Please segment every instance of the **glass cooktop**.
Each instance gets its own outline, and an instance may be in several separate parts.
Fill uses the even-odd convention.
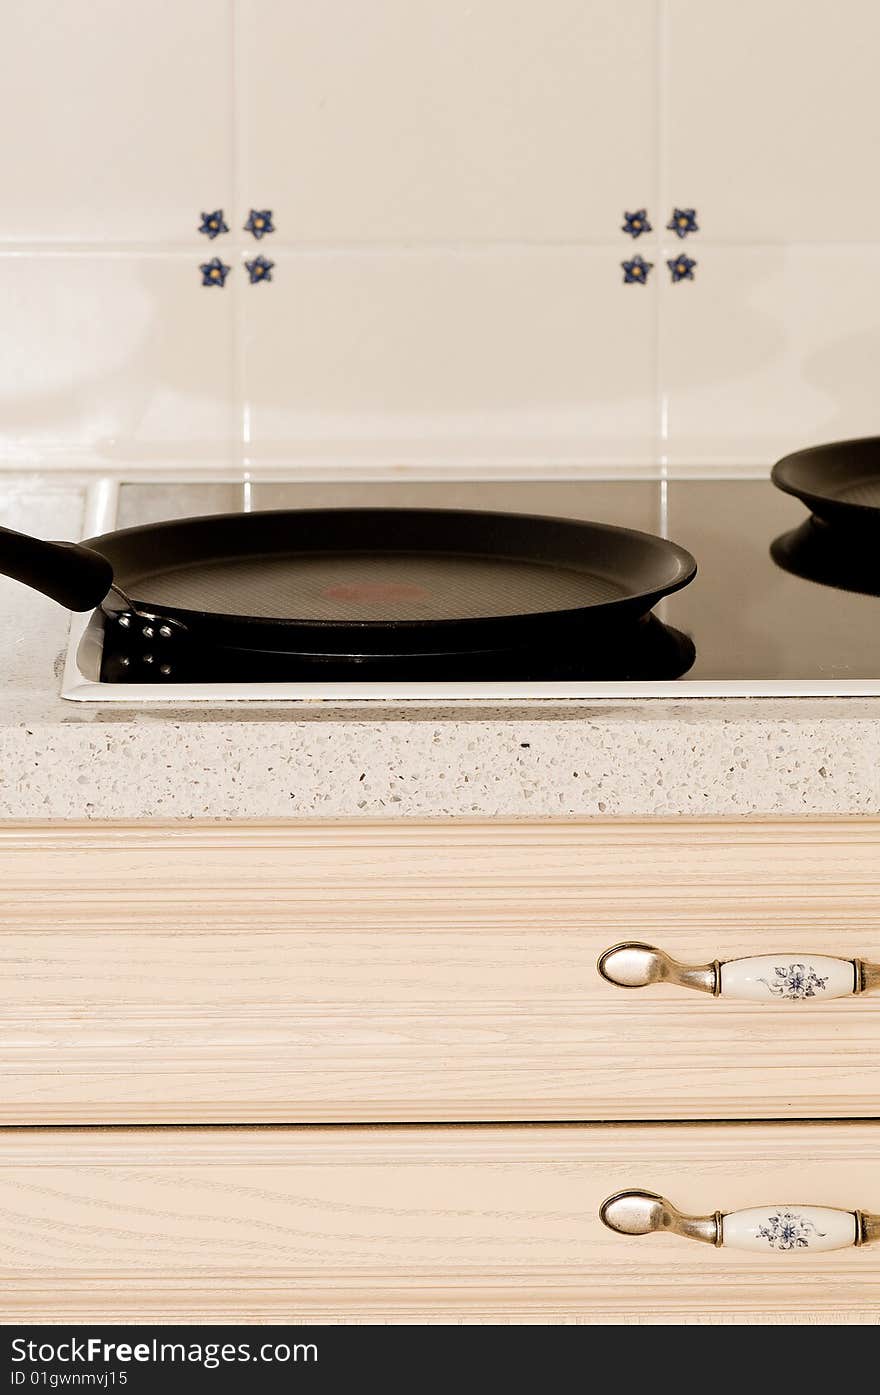
[[[810,523],[803,504],[775,489],[768,478],[691,479],[535,482],[531,481],[208,483],[102,483],[92,491],[85,535],[167,518],[240,510],[350,506],[488,509],[592,519],[670,537],[693,553],[699,566],[695,581],[657,606],[655,617],[688,642],[686,672],[627,670],[620,679],[595,679],[564,666],[556,673],[525,667],[489,684],[450,674],[415,675],[412,692],[398,671],[369,684],[304,673],[301,681],[201,686],[174,684],[153,691],[100,680],[103,619],[76,622],[63,692],[76,699],[162,700],[198,697],[214,701],[232,698],[409,697],[529,697],[650,695],[824,695],[880,692],[880,593],[880,549],[862,558],[865,541],[841,543]]]

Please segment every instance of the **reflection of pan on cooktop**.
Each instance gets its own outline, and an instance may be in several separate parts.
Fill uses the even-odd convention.
[[[220,650],[227,670],[235,657],[238,679],[251,680],[266,656],[330,657],[354,673],[365,659],[485,653],[534,646],[599,644],[649,613],[660,598],[688,584],[697,568],[690,554],[666,539],[597,523],[523,515],[452,510],[328,509],[220,515],[147,525],[89,539],[85,545],[47,543],[0,528],[0,570],[75,610],[102,607],[108,620],[131,633],[130,677],[174,682],[195,649],[207,660]]]
[[[783,570],[807,580],[842,590],[880,596],[880,535],[875,544],[860,545],[853,540],[852,534],[831,525],[820,518],[810,517],[797,528],[774,539],[770,549],[773,559]]]
[[[880,538],[880,436],[817,446],[793,453],[778,461],[772,472],[772,480],[778,488],[801,499],[817,517],[837,526],[875,530]]]

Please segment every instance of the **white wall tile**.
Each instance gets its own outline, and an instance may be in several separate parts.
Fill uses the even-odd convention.
[[[561,462],[645,460],[653,450],[654,322],[653,284],[623,286],[617,249],[519,252],[495,249],[462,253],[431,252],[343,254],[278,252],[273,284],[245,287],[246,355],[245,377],[252,457],[308,460],[416,462],[530,462],[540,466]]]
[[[667,69],[665,80],[667,203],[697,207],[702,237],[746,241],[862,240],[875,236],[880,216],[880,183],[877,179],[877,67],[880,50],[880,4],[872,0],[668,0]]]
[[[4,130],[0,238],[5,240],[106,241],[195,240],[199,212],[229,205],[231,194],[231,0],[4,0],[0,52],[0,126]]]
[[[655,201],[655,0],[380,0],[241,0],[244,202],[273,209],[281,235],[290,240],[352,242],[390,239],[604,240],[616,236],[623,212]]]
[[[866,0],[360,0],[66,0],[7,0],[0,53],[0,110],[5,132],[0,230],[0,464],[144,460],[216,466],[247,456],[274,464],[417,464],[532,469],[647,464],[659,455],[692,464],[769,462],[794,444],[880,430],[875,387],[880,309],[876,293],[875,76],[880,4]],[[696,207],[701,231],[680,244],[662,231],[674,203]],[[273,208],[278,231],[258,245],[240,230],[249,206]],[[225,291],[201,288],[197,264],[216,253],[236,268]],[[633,243],[619,231],[623,209],[647,205],[656,236]],[[647,287],[622,287],[619,262],[636,251],[657,264]],[[271,285],[247,286],[240,256],[261,250],[277,264]],[[223,206],[233,234],[210,243],[195,232],[200,210]],[[680,248],[698,261],[695,282],[671,286],[664,261]],[[165,243],[191,245],[192,255],[158,255]],[[63,243],[95,245],[69,256]],[[241,185],[233,207],[233,162]]]
[[[0,254],[0,416],[0,452],[7,461],[64,465],[80,460],[169,459],[180,457],[222,463],[232,434],[231,305],[229,289],[202,288],[196,257],[176,256],[134,257],[102,254],[39,256]]]
[[[771,462],[789,450],[812,443],[880,432],[880,399],[877,388],[877,366],[880,362],[880,294],[877,289],[877,248],[866,247],[708,248],[700,257],[693,282],[662,284],[661,387],[668,400],[669,454],[671,461],[702,463]]]

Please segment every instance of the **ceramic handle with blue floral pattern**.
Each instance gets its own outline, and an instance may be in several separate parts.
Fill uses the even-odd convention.
[[[795,951],[712,962],[701,965],[684,965],[654,946],[633,941],[612,946],[599,957],[598,970],[603,978],[618,987],[635,988],[662,982],[709,993],[714,996],[754,1002],[807,1002],[862,994],[880,986],[880,966],[861,959],[846,959]]]
[[[654,1232],[673,1234],[716,1246],[741,1250],[786,1253],[802,1251],[827,1251],[864,1245],[880,1239],[880,1216],[858,1211],[791,1203],[754,1207],[726,1213],[718,1211],[708,1215],[691,1215],[681,1212],[661,1195],[645,1190],[625,1190],[608,1197],[600,1206],[599,1217],[607,1227],[623,1235],[642,1235]]]

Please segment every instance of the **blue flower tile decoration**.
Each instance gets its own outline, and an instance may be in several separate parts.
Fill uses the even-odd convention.
[[[271,271],[274,266],[273,262],[261,254],[245,263],[251,285],[264,281],[272,281]]]
[[[682,254],[667,261],[673,283],[685,280],[694,280],[694,269],[698,263],[687,255]]]
[[[224,286],[231,267],[224,264],[219,257],[215,257],[200,266],[203,286]]]
[[[267,234],[275,231],[272,219],[272,210],[261,210],[251,209],[247,220],[244,226],[244,230],[249,232],[258,240]]]
[[[224,219],[222,210],[218,209],[210,213],[202,212],[201,216],[202,222],[197,231],[212,240],[222,233],[229,233],[229,228]]]
[[[696,219],[696,213],[694,209],[688,209],[674,208],[670,222],[666,225],[668,230],[672,231],[680,238],[684,238],[690,234],[698,232],[699,228]]]
[[[624,212],[624,222],[620,230],[636,239],[645,233],[649,233],[653,230],[645,209],[641,209],[634,212]]]
[[[636,255],[632,259],[624,260],[621,264],[624,274],[624,284],[645,283],[654,264],[645,261],[640,255]]]

